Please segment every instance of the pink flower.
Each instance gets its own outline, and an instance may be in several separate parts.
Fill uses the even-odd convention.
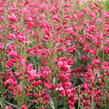
[[[15,51],[10,51],[8,54],[8,56],[12,56],[16,58],[19,58],[19,56],[17,52]]]
[[[73,45],[66,50],[71,53],[72,53],[76,51],[76,49],[74,45]]]
[[[109,17],[109,12],[103,12],[103,17],[104,17],[108,19]]]
[[[5,109],[12,109],[12,107],[10,106],[6,106]]]
[[[71,70],[70,71],[70,66],[67,61],[63,61],[67,59],[66,57],[61,57],[60,59],[56,61],[57,65],[58,66],[64,71],[70,72]]]
[[[40,109],[45,109],[45,107],[41,107]]]
[[[109,44],[109,39],[105,40],[105,42],[108,46]]]
[[[43,82],[40,80],[36,81],[34,81],[33,84],[34,86],[41,85]]]
[[[63,86],[65,89],[69,89],[71,85],[71,82],[67,81],[63,83]]]
[[[49,67],[47,66],[46,66],[43,72],[43,74],[46,74],[47,75],[51,73],[51,71]]]
[[[57,15],[53,15],[55,16],[52,16],[52,19],[57,22],[60,22],[59,17]]]
[[[31,81],[35,80],[38,76],[36,73],[36,71],[37,70],[33,69],[33,65],[31,63],[27,65],[27,69],[26,73],[29,74],[30,78],[30,82]]]
[[[66,75],[64,74],[60,74],[59,76],[62,81],[64,81],[68,79]]]
[[[33,22],[27,22],[26,25],[27,23],[27,28],[30,29],[34,27],[35,27],[35,23]]]
[[[109,47],[107,46],[103,48],[103,50],[105,54],[109,54]]]
[[[6,64],[6,68],[8,68],[8,69],[13,67],[16,62],[16,60],[9,58],[6,62],[5,66]]]
[[[85,105],[89,104],[90,100],[85,100],[83,103],[83,105]]]
[[[50,89],[54,88],[53,87],[53,84],[48,81],[49,82],[44,82],[44,84],[45,88]]]
[[[1,42],[0,45],[0,50],[4,50],[4,46],[5,44]]]
[[[10,21],[16,22],[18,19],[15,14],[13,14],[8,17]]]
[[[64,90],[64,89],[61,83],[59,84],[57,84],[55,89],[58,91],[60,91]]]
[[[89,12],[89,16],[93,17],[94,19],[96,17],[96,13],[94,12]]]
[[[85,82],[83,86],[87,92],[89,90],[88,86],[89,85]]]
[[[10,78],[6,80],[6,84],[9,84],[15,86],[13,85],[17,85],[17,83],[14,79]]]
[[[40,11],[43,12],[44,12],[46,8],[46,4],[41,4],[40,7]]]
[[[26,105],[24,105],[26,104],[22,105],[20,109],[28,109]]]
[[[9,34],[7,37],[8,40],[12,40],[16,38],[16,35],[12,33],[13,34]]]
[[[22,33],[18,35],[17,36],[18,41],[23,42],[27,44],[29,43],[29,41],[28,37],[27,37]]]
[[[29,8],[25,7],[23,9],[23,13],[28,15],[29,13],[30,15],[30,11]]]
[[[55,14],[57,10],[56,7],[51,7],[50,12],[54,14],[54,12]]]
[[[88,59],[84,54],[82,57],[81,55],[81,60],[84,61],[88,60]]]
[[[100,59],[92,58],[92,65],[97,66],[99,66],[101,63]]]

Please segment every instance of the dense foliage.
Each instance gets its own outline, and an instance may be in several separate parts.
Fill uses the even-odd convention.
[[[109,109],[109,12],[103,9],[102,3],[98,1],[94,2],[83,2],[75,0],[1,0],[0,3],[0,109]]]

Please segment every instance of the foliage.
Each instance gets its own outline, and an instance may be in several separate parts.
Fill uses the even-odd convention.
[[[109,105],[109,11],[103,9],[102,2],[96,1],[88,1],[84,3],[79,0],[4,0],[0,2],[0,66],[0,109],[108,109]],[[105,5],[106,7],[109,5]]]

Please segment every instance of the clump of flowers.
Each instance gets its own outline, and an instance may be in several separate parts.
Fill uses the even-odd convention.
[[[0,108],[3,109],[108,109],[109,103],[109,57],[108,59],[109,51],[109,12],[103,10],[102,2],[98,1],[94,2],[91,1],[85,2],[77,0],[29,0],[1,0],[0,3],[0,54]]]

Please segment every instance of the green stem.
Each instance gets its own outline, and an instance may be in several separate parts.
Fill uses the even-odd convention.
[[[94,109],[94,100],[92,95],[91,100],[91,109]]]
[[[2,98],[0,98],[0,100],[1,100],[7,104],[15,108],[16,109],[20,109],[15,105],[10,103]]]

